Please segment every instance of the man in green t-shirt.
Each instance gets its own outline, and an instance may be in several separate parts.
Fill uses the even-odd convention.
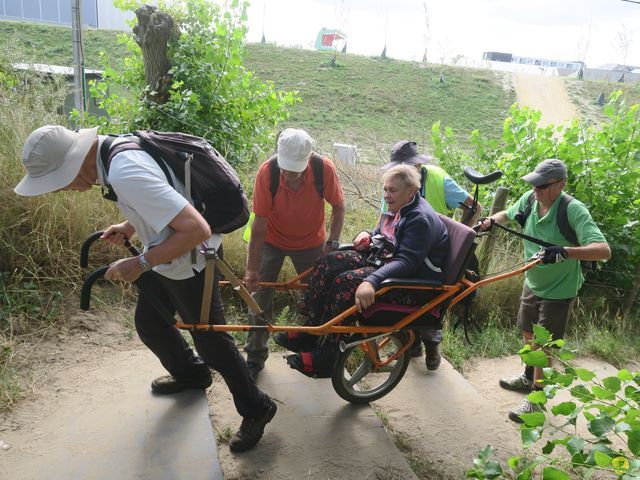
[[[493,222],[501,224],[515,220],[517,215],[527,211],[527,206],[531,205],[529,214],[526,218],[523,228],[524,233],[553,244],[553,246],[544,248],[543,263],[525,272],[525,279],[516,323],[522,332],[525,342],[532,344],[534,323],[544,327],[552,334],[554,339],[563,338],[570,309],[584,281],[580,260],[593,261],[610,259],[611,253],[608,244],[584,204],[574,198],[566,204],[566,214],[569,226],[575,233],[577,244],[571,242],[562,234],[558,219],[559,206],[563,201],[563,189],[566,185],[567,171],[565,164],[557,159],[547,159],[537,165],[534,171],[524,176],[524,180],[532,185],[533,190],[525,194],[505,211],[500,212],[482,221],[481,230],[489,230]],[[542,369],[527,366],[522,375],[500,380],[500,386],[506,389],[529,392],[542,387],[536,382],[543,377]],[[509,419],[522,424],[521,414],[534,412],[538,407],[526,399],[517,409],[509,413]],[[527,260],[540,250],[537,244],[524,240],[524,255]],[[550,366],[551,357],[547,355]],[[533,201],[528,200],[533,195]]]

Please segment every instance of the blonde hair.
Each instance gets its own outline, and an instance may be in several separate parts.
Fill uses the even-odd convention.
[[[405,164],[401,164],[391,168],[385,172],[382,178],[383,182],[390,180],[395,180],[401,184],[405,188],[414,188],[416,191],[420,189],[420,174],[414,166],[410,166]]]

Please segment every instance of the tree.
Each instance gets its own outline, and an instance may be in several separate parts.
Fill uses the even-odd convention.
[[[621,60],[621,64],[626,66],[627,61],[629,52],[633,44],[633,34],[631,30],[624,25],[622,25],[613,40],[613,45],[619,55]]]
[[[150,7],[140,8],[138,0],[116,0],[115,5],[127,10],[137,10],[138,23],[134,29],[134,36],[123,34],[119,40],[129,48],[130,56],[126,58],[122,71],[107,67],[102,81],[92,83],[91,94],[101,107],[107,111],[108,117],[89,116],[83,123],[101,125],[104,131],[126,132],[146,128],[169,131],[181,131],[206,138],[234,164],[247,159],[261,158],[269,151],[277,124],[287,117],[287,108],[297,100],[296,93],[275,90],[273,83],[259,81],[244,65],[247,2],[233,0],[224,8],[206,0],[182,0],[158,11]],[[166,51],[167,65],[159,53]],[[166,50],[161,46],[166,40]]]

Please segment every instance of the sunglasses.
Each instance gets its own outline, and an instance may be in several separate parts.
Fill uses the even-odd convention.
[[[550,187],[550,186],[561,182],[563,180],[559,180],[545,184],[537,186],[534,186],[534,189],[539,190],[544,190]]]

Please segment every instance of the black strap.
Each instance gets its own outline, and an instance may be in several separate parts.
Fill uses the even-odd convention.
[[[426,182],[427,180],[428,170],[426,166],[422,166],[421,169],[421,187],[419,192],[421,197],[425,199],[426,193]]]
[[[310,162],[314,179],[314,185],[319,195],[324,199],[324,186],[323,182],[324,168],[324,162],[322,157],[314,152],[311,153]],[[270,183],[270,191],[273,199],[278,191],[280,180],[280,171],[277,162],[277,155],[275,155],[269,159]]]
[[[545,241],[514,230],[501,224],[496,222],[492,222],[492,225],[504,230],[514,235],[544,247],[556,246],[553,244]]]
[[[579,245],[576,232],[571,226],[569,222],[567,209],[570,202],[574,200],[572,196],[565,193],[561,196],[556,215],[556,221],[561,234],[563,235],[568,242],[574,245]],[[530,215],[533,207],[534,199],[533,191],[531,192],[527,199],[527,204],[524,211],[520,211],[516,214],[515,219],[523,229],[524,228],[526,221]]]

